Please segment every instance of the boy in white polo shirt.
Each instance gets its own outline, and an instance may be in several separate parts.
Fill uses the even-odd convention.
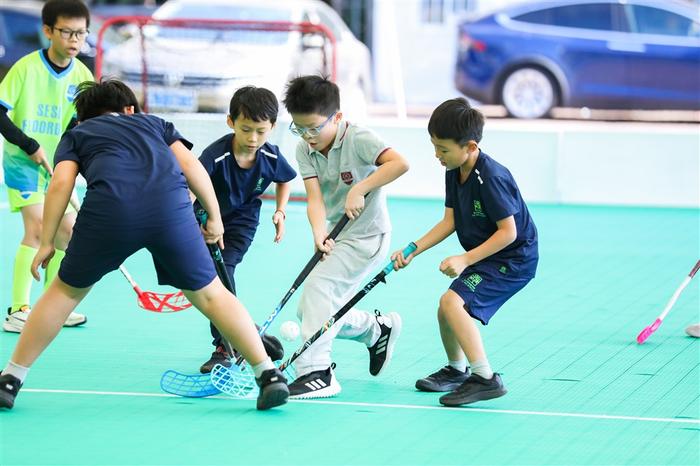
[[[298,308],[303,338],[308,338],[353,296],[365,277],[382,263],[389,250],[391,228],[385,196],[381,187],[399,177],[408,170],[408,163],[400,154],[387,146],[373,133],[343,120],[338,87],[326,78],[318,76],[301,76],[288,83],[284,103],[292,118],[290,130],[302,138],[297,147],[296,156],[300,173],[303,177],[308,201],[307,212],[316,248],[326,254],[307,278]],[[393,312],[385,316],[352,309],[337,323],[296,360],[295,367],[299,377],[288,387],[293,398],[330,397],[340,392],[341,388],[334,375],[331,357],[332,341],[334,337],[362,342],[369,350],[370,374],[379,375],[388,364],[401,329],[401,317]],[[345,213],[352,219],[335,241],[327,239],[328,225],[337,223]]]

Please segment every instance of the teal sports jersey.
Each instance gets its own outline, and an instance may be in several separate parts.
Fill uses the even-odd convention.
[[[53,70],[40,49],[25,56],[14,64],[0,84],[0,104],[8,109],[8,115],[13,123],[28,136],[36,140],[44,150],[49,163],[53,166],[53,156],[59,141],[75,112],[73,102],[78,84],[94,79],[88,68],[78,60],[73,59],[68,67],[60,73]],[[3,166],[6,185],[23,193],[44,192],[48,183],[48,173],[36,164],[17,146],[4,141]]]

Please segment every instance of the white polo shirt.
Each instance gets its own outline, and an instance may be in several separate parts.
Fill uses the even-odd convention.
[[[376,164],[377,158],[390,148],[369,129],[359,127],[342,120],[338,126],[336,137],[327,157],[310,147],[305,141],[301,140],[297,146],[296,157],[300,173],[303,179],[318,178],[328,221],[332,224],[338,223],[343,214],[347,194],[353,186],[368,177],[378,168]],[[385,193],[379,188],[368,194],[362,214],[347,226],[340,237],[365,237],[390,232],[391,228]]]

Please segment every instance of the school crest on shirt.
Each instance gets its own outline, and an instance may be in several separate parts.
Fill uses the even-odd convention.
[[[77,85],[72,84],[67,87],[66,94],[67,101],[72,103],[74,100],[76,93],[77,89]]]
[[[263,189],[263,185],[265,181],[263,177],[260,177],[257,182],[256,184],[255,191],[260,191],[261,193]]]
[[[352,174],[349,170],[345,172],[341,172],[341,178],[343,182],[347,185],[351,185],[353,183],[354,179]]]
[[[482,206],[479,200],[474,200],[473,203],[473,209],[472,216],[475,217],[486,217],[485,213],[483,211]]]

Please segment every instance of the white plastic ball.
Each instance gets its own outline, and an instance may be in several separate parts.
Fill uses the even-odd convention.
[[[300,333],[300,327],[296,322],[292,321],[285,321],[280,327],[280,333],[283,339],[287,341],[295,341],[299,337]]]

